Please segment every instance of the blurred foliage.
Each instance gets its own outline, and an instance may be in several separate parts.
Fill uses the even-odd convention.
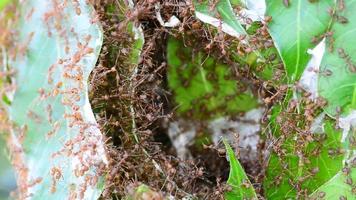
[[[0,12],[6,5],[7,4],[12,0],[0,0]]]
[[[220,63],[204,53],[193,48],[184,47],[183,43],[176,39],[170,38],[168,42],[167,53],[168,67],[168,80],[169,86],[173,91],[175,95],[175,100],[178,106],[177,110],[178,114],[199,119],[211,119],[239,112],[248,111],[258,106],[257,100],[245,84],[234,79],[234,76],[228,66]]]

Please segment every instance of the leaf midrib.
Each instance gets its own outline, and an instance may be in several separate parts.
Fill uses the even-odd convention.
[[[301,13],[301,0],[298,0],[297,18],[297,55],[296,62],[297,60],[294,73],[292,77],[292,81],[295,80],[298,73],[298,68],[300,61],[300,49],[301,47],[300,42],[301,44],[300,37],[301,37],[300,34],[301,27],[300,23]]]

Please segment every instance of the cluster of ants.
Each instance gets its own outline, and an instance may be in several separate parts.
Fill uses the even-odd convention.
[[[48,88],[38,88],[38,97],[35,101],[35,104],[43,105],[43,113],[37,113],[33,110],[28,110],[26,114],[29,121],[35,124],[41,124],[46,123],[50,125],[51,129],[46,135],[46,139],[50,139],[58,135],[60,130],[64,123],[68,123],[68,131],[69,139],[63,139],[63,147],[59,150],[48,157],[49,160],[61,159],[67,157],[76,162],[71,173],[77,177],[84,177],[82,182],[75,188],[70,190],[70,195],[69,199],[83,199],[86,191],[90,187],[95,187],[100,176],[105,172],[106,168],[102,158],[106,156],[102,145],[104,142],[96,124],[92,122],[88,123],[85,115],[88,114],[81,107],[85,101],[85,95],[83,91],[87,90],[84,82],[89,74],[84,69],[81,62],[89,55],[93,54],[94,50],[89,43],[93,40],[91,35],[81,35],[81,33],[76,33],[75,27],[69,27],[65,25],[66,10],[73,5],[75,12],[78,16],[82,14],[79,1],[74,1],[72,5],[66,1],[62,2],[57,0],[52,0],[50,4],[53,8],[46,11],[41,18],[47,26],[48,32],[48,37],[59,37],[64,41],[65,47],[63,50],[64,57],[59,59],[48,68],[46,84]],[[27,136],[28,126],[18,127],[9,121],[7,124],[14,132],[7,137],[13,165],[18,177],[18,187],[16,195],[21,199],[25,199],[33,194],[30,194],[31,188],[43,182],[44,177],[38,177],[33,180],[29,179],[31,171],[26,164],[26,156],[22,145]],[[9,55],[9,59],[20,59],[24,55],[36,32],[31,32],[22,42],[18,41],[19,35],[15,33],[11,41],[13,45],[7,44]],[[68,163],[63,163],[56,166],[52,166],[50,172],[52,179],[52,184],[49,190],[52,194],[57,191],[57,182],[63,178],[63,170],[68,168]],[[59,119],[54,117],[53,103],[59,98],[61,99],[60,104],[66,108],[64,114]],[[21,9],[16,9],[17,3],[18,2],[14,2],[6,8],[4,15]],[[32,8],[26,13],[25,22],[33,19],[32,18],[36,8]],[[72,40],[68,38],[75,38],[77,42],[77,47],[75,51],[69,47]],[[3,30],[10,32],[14,30],[15,21],[11,25]],[[15,16],[13,20],[17,21],[20,15],[10,15]],[[91,173],[93,169],[97,173]],[[66,188],[71,188],[70,184]]]
[[[159,0],[138,0],[133,8],[126,1],[104,0],[91,0],[98,14],[91,19],[93,23],[100,21],[104,31],[104,43],[97,64],[90,77],[90,100],[101,130],[107,136],[106,146],[108,165],[98,162],[97,156],[87,156],[101,154],[98,145],[103,139],[94,134],[98,131],[95,124],[84,123],[84,117],[78,104],[83,98],[82,91],[87,89],[82,82],[87,78],[79,62],[94,51],[89,45],[92,39],[90,35],[81,38],[73,29],[67,30],[62,26],[64,14],[60,12],[67,6],[53,0],[53,9],[44,14],[44,19],[47,24],[49,35],[59,33],[68,46],[69,42],[68,36],[76,36],[78,50],[73,51],[67,46],[65,58],[61,58],[49,68],[47,83],[53,88],[49,91],[39,88],[39,101],[47,102],[61,94],[63,105],[68,108],[63,117],[69,121],[69,126],[79,132],[76,137],[63,142],[63,148],[52,155],[53,160],[61,156],[71,157],[78,160],[78,164],[73,172],[77,177],[86,176],[77,191],[71,191],[70,199],[83,198],[88,187],[97,184],[99,176],[106,174],[106,186],[102,195],[104,199],[111,196],[122,198],[140,183],[146,184],[156,191],[153,195],[157,199],[163,199],[163,193],[181,198],[191,194],[202,198],[215,199],[223,199],[224,192],[231,190],[220,177],[209,178],[204,166],[200,167],[198,161],[183,161],[178,159],[156,139],[161,135],[161,124],[175,116],[171,92],[167,89],[166,70],[166,43],[169,36],[176,37],[184,41],[188,47],[192,45],[191,38],[195,39],[202,43],[203,51],[232,66],[233,75],[231,79],[244,79],[263,100],[264,105],[269,108],[274,104],[280,102],[289,95],[287,86],[273,83],[280,81],[284,75],[283,64],[276,53],[271,53],[253,72],[248,64],[238,63],[232,58],[246,55],[253,51],[267,51],[274,46],[266,25],[273,19],[267,16],[260,26],[248,39],[250,45],[245,45],[238,41],[245,40],[245,35],[237,40],[223,33],[221,29],[214,31],[203,27],[202,23],[194,18],[194,8],[191,1],[168,0],[161,3],[161,14],[167,18],[175,14],[183,22],[176,28],[170,29],[163,27],[157,22],[154,4]],[[318,157],[322,150],[322,144],[327,138],[311,134],[309,130],[313,120],[326,104],[326,100],[319,98],[315,103],[308,98],[309,94],[304,92],[302,100],[298,102],[291,100],[277,118],[279,134],[266,137],[273,142],[272,149],[267,148],[281,160],[291,155],[285,146],[291,138],[297,138],[293,144],[301,165],[311,164],[305,149],[311,143],[318,143],[310,156]],[[307,197],[308,191],[302,187],[303,182],[312,178],[321,171],[318,167],[308,168],[306,173],[297,180],[288,180],[289,165],[281,162],[281,170],[273,183],[277,187],[287,178],[289,183],[297,192],[299,198]],[[133,26],[142,26],[145,40],[138,62],[130,60],[131,52],[136,48],[133,44],[136,38],[134,32],[129,28]],[[28,170],[23,160],[23,150],[18,148],[14,142],[9,142],[15,166],[21,177],[28,177]],[[59,131],[61,122],[53,118],[53,107],[48,103],[45,107],[48,122],[53,128],[47,135],[48,140]],[[51,192],[56,192],[57,183],[62,177],[62,166],[53,166],[50,173],[52,177]],[[26,195],[28,188],[41,183],[42,177],[29,182],[24,178],[19,185],[19,192]],[[273,80],[261,80],[256,74],[269,66],[274,66]],[[356,68],[345,49],[339,48],[337,53],[348,65],[351,72],[355,72]],[[328,149],[328,155],[338,160],[344,152],[342,148]],[[36,122],[44,120],[34,112],[28,110],[27,117]],[[34,34],[30,34],[27,42],[18,45],[18,52],[24,52]],[[332,11],[332,15],[341,24],[349,23],[346,18]],[[314,42],[325,36],[332,42],[333,32],[329,31],[322,36],[314,38]],[[82,14],[78,1],[74,1],[76,15]],[[341,13],[345,8],[344,0],[339,0],[338,8]],[[283,4],[287,7],[292,3],[288,0],[283,0]],[[263,178],[259,177],[255,184],[260,186]],[[342,171],[349,177],[349,166]],[[96,169],[97,174],[89,174],[92,167]],[[62,77],[62,82],[53,77],[58,74]],[[356,139],[352,135],[349,139],[353,145]],[[266,160],[262,159],[257,162],[267,165]],[[246,24],[251,25],[253,21],[245,19]],[[348,184],[353,185],[352,179],[347,178]],[[262,194],[264,189],[260,188],[256,191]],[[32,10],[26,18],[31,19]],[[21,135],[26,135],[26,127]],[[0,74],[0,78],[8,75]],[[303,112],[297,111],[301,107]],[[1,128],[6,126],[0,123]],[[114,12],[109,11],[114,7]],[[317,1],[308,0],[312,3]]]
[[[108,186],[102,196],[114,195],[122,198],[129,190],[128,185],[137,185],[137,180],[148,185],[155,190],[181,198],[188,194],[192,194],[204,198],[223,199],[223,195],[227,188],[222,182],[227,181],[219,177],[206,178],[212,176],[205,170],[206,166],[198,167],[200,161],[182,161],[173,156],[171,151],[157,141],[165,130],[161,128],[166,121],[176,117],[173,112],[175,107],[171,93],[167,88],[166,72],[167,68],[165,50],[168,37],[175,37],[183,40],[185,45],[192,46],[197,42],[201,44],[203,50],[209,55],[216,57],[222,62],[234,66],[231,79],[243,79],[254,88],[253,91],[271,99],[269,105],[281,98],[282,92],[275,95],[272,84],[258,79],[247,64],[236,63],[233,57],[246,55],[250,52],[257,50],[268,50],[274,45],[267,29],[267,23],[272,19],[267,17],[253,35],[248,38],[250,46],[244,45],[232,37],[225,34],[220,30],[215,31],[203,27],[203,24],[194,17],[194,8],[191,1],[169,1],[161,2],[161,15],[166,18],[176,15],[182,23],[178,27],[170,29],[161,26],[156,20],[154,5],[157,1],[137,1],[135,6],[131,8],[124,4],[118,4],[114,1],[106,0],[93,2],[105,31],[103,48],[97,66],[91,74],[91,92],[90,96],[94,111],[99,115],[98,121],[102,130],[110,138],[109,145],[109,171]],[[141,25],[144,31],[145,41],[141,54],[139,62],[135,63],[127,59],[133,47],[134,36],[129,28],[133,25]],[[281,80],[283,64],[277,57],[276,53],[270,53],[266,62],[261,66],[257,66],[258,70],[263,71],[265,65],[273,65],[278,73],[273,74],[275,80]],[[109,10],[114,7],[114,14]],[[251,19],[245,22],[252,24]],[[240,40],[247,39],[241,36]],[[166,135],[164,140],[169,140]]]

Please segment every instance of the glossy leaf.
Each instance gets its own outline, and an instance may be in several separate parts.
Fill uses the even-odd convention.
[[[236,157],[233,150],[230,146],[226,140],[223,140],[227,153],[230,165],[230,170],[229,177],[227,181],[227,184],[231,186],[232,190],[228,192],[226,192],[224,196],[226,200],[248,199],[257,199],[257,196],[253,187],[245,173],[244,169],[236,158]]]
[[[261,25],[254,24],[246,31],[244,27],[242,26],[233,9],[231,7],[236,5],[244,7],[244,15],[251,17],[255,20],[261,20],[262,16],[264,15],[265,9],[260,10],[266,6],[262,1],[238,1],[230,1],[222,0],[217,3],[215,7],[207,1],[199,2],[195,1],[196,15],[199,19],[206,23],[210,24],[218,28],[220,25],[223,31],[233,36],[238,37],[242,34],[243,35],[247,35],[247,39],[252,33],[254,28],[257,28]],[[242,57],[241,55],[236,53],[237,43],[233,42],[233,43],[229,45],[228,50],[236,62],[241,63],[246,63],[251,66],[258,76],[266,80],[271,79],[275,72],[275,67],[279,64],[280,58],[277,59],[270,63],[264,65],[262,70],[260,69],[256,69],[254,65],[255,65],[259,58],[260,61],[267,59],[272,54],[277,53],[277,50],[274,48],[263,50],[256,50],[252,53],[247,55],[246,57]],[[249,10],[250,6],[253,9],[259,9],[257,10]]]
[[[242,36],[246,36],[244,40],[238,41],[243,43],[252,48],[249,42],[249,36],[244,27],[241,23],[245,23],[244,21],[238,18],[232,7],[237,5],[242,6],[248,6],[247,4],[252,7],[257,6],[250,2],[245,2],[225,0],[220,0],[213,4],[209,0],[200,1],[194,0],[195,12],[195,16],[200,20],[205,23],[209,24],[234,37],[239,38]],[[244,13],[239,14],[244,15],[254,18],[254,20],[260,20],[261,10],[256,11],[252,10],[244,9]],[[263,61],[264,59],[259,50],[255,50],[247,56],[254,61],[254,63],[257,59]],[[249,58],[243,58],[244,60],[248,60]]]
[[[21,16],[18,31],[20,33],[19,42],[25,48],[19,48],[15,60],[10,64],[17,72],[16,77],[17,89],[9,113],[11,120],[18,126],[13,130],[12,145],[20,149],[13,157],[19,180],[20,198],[29,195],[29,199],[47,199],[58,200],[74,198],[79,199],[97,199],[100,195],[103,188],[102,179],[97,173],[95,165],[105,162],[106,158],[101,133],[97,126],[89,101],[87,92],[88,88],[87,82],[89,74],[95,65],[100,51],[103,39],[101,27],[94,19],[93,7],[85,1],[81,0],[75,3],[57,4],[53,1],[29,0],[21,4]],[[20,168],[16,166],[18,164],[25,165]],[[18,138],[23,137],[23,141]]]
[[[356,45],[355,47],[356,38],[353,36],[356,30],[356,19],[353,12],[356,8],[356,1],[345,1],[346,5],[344,12],[336,12],[341,16],[348,18],[348,23],[344,24],[335,21],[332,27],[334,41],[332,45],[328,39],[327,41],[327,46],[334,45],[334,51],[326,50],[321,64],[320,71],[330,71],[332,74],[328,76],[323,75],[326,73],[320,73],[319,80],[319,94],[328,100],[328,104],[325,109],[328,114],[335,117],[339,110],[346,114],[352,109],[356,109]]]
[[[194,1],[195,11],[196,17],[204,22],[212,25],[216,27],[221,26],[222,31],[223,31],[230,35],[237,37],[241,35],[245,35],[247,34],[243,26],[242,26],[233,10],[230,0],[219,0],[215,6],[211,4],[206,0],[199,2],[196,0]]]
[[[356,67],[355,62],[356,56],[355,52],[356,48],[353,44],[356,40],[351,36],[356,29],[356,21],[353,15],[353,12],[356,8],[356,2],[352,1],[345,1],[345,6],[344,10],[337,9],[336,15],[331,29],[333,33],[332,40],[326,40],[327,48],[323,57],[320,68],[321,72],[319,75],[318,90],[319,94],[329,102],[324,109],[331,117],[339,117],[339,115],[345,116],[346,123],[350,123],[349,126],[353,126],[352,121],[347,122],[347,117],[353,118],[352,113],[356,108]],[[322,196],[327,199],[341,199],[342,196],[352,200],[356,196],[350,185],[346,183],[346,179],[349,178],[354,181],[356,180],[356,176],[355,163],[352,163],[352,158],[350,163],[344,167],[351,167],[350,175],[346,176],[345,172],[341,171],[326,183],[316,190],[310,197],[314,198]],[[350,137],[355,137],[355,134],[353,130],[344,130],[343,139],[346,139],[347,152],[352,156],[355,156],[354,147],[350,146]],[[345,18],[347,23],[339,21],[340,16],[341,17]],[[328,72],[329,75],[326,75],[322,72]],[[343,124],[343,126],[348,126],[347,124]],[[339,124],[341,128],[341,122]]]
[[[330,27],[331,17],[327,11],[329,8],[333,8],[334,0],[329,0],[317,1],[313,3],[307,0],[301,0],[289,1],[289,6],[285,7],[284,1],[267,0],[267,15],[272,17],[272,21],[269,25],[269,31],[286,67],[287,74],[291,81],[298,80],[303,72],[310,58],[306,51],[314,46],[311,42],[313,36],[321,35]]]
[[[343,196],[346,199],[355,199],[355,194],[354,189],[351,185],[347,183],[347,179],[352,179],[353,185],[356,179],[356,163],[354,163],[353,166],[348,166],[350,167],[346,169],[351,171],[346,174],[346,172],[341,172],[341,171],[338,173],[327,182],[311,194],[311,198],[314,199],[318,199],[316,198],[324,197],[321,199],[342,199]]]
[[[249,90],[243,92],[238,89],[238,85],[248,88],[244,83],[239,83],[234,80],[232,73],[226,65],[219,63],[211,57],[200,51],[194,51],[192,48],[183,46],[182,42],[171,37],[168,42],[167,53],[168,67],[168,82],[169,86],[173,91],[175,96],[175,100],[178,105],[177,110],[178,114],[203,119],[209,119],[250,110],[257,107],[258,104],[256,99]]]

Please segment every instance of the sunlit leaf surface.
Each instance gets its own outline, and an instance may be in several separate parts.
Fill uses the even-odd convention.
[[[356,160],[347,165],[349,166],[345,168],[344,167],[344,172],[339,171],[341,172],[338,173],[327,182],[315,191],[313,193],[310,198],[318,198],[323,197],[323,199],[342,199],[343,197],[347,199],[355,199],[355,194],[354,189],[351,185],[353,184],[356,179]],[[347,173],[346,170],[350,170]],[[352,183],[350,184],[350,179]]]
[[[327,40],[327,49],[323,58],[320,68],[321,71],[319,77],[319,91],[320,95],[328,100],[328,104],[325,109],[327,113],[334,117],[341,112],[345,114],[351,110],[356,108],[356,44],[356,39],[354,36],[356,32],[356,19],[354,15],[354,12],[356,8],[356,1],[345,1],[346,6],[344,11],[338,11],[337,14],[348,19],[348,23],[341,23],[336,20],[335,19],[332,28],[334,42]],[[329,51],[331,47],[334,51]],[[324,72],[330,72],[328,75]]]
[[[324,33],[330,27],[331,17],[327,11],[329,8],[333,8],[334,2],[333,0],[326,0],[313,2],[306,0],[285,1],[267,0],[267,15],[271,16],[272,20],[269,26],[269,31],[281,56],[286,68],[287,74],[292,81],[298,80],[303,72],[311,56],[307,54],[307,49],[314,47],[310,40],[314,37]],[[287,6],[282,2],[289,2],[289,6]]]
[[[242,26],[233,10],[230,0],[220,0],[215,4],[209,3],[207,0],[199,2],[195,0],[194,2],[195,10],[196,17],[202,21],[216,27],[221,27],[222,31],[223,31],[230,35],[237,37],[240,35],[245,35],[247,34],[243,26]]]

